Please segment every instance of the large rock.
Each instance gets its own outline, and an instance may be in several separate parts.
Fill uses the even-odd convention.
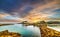
[[[0,32],[0,37],[21,37],[21,34],[13,32],[8,32],[8,30],[7,30]]]

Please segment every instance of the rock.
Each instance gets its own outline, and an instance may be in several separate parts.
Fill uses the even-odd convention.
[[[0,32],[0,37],[21,37],[21,34],[13,32],[10,32],[7,30]]]

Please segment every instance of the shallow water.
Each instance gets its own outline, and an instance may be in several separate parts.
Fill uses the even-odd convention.
[[[22,34],[23,37],[36,37],[34,36],[39,37],[40,37],[40,31],[38,27],[28,26],[24,26],[21,24],[16,24],[12,25],[2,26],[0,26],[0,31],[8,30],[10,32],[16,32]]]

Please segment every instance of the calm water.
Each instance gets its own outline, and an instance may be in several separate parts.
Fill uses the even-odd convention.
[[[0,31],[9,30],[11,32],[17,32],[21,34],[22,34],[23,37],[36,37],[34,36],[39,37],[40,37],[40,31],[38,27],[28,26],[27,27],[22,25],[23,24],[16,24],[12,25],[2,26],[0,26]]]
[[[48,24],[48,26],[53,27],[60,27],[60,24]]]

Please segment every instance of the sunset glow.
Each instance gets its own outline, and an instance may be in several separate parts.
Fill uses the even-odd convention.
[[[28,2],[24,5],[24,3],[21,5],[21,7],[20,6],[17,7],[17,9],[14,9],[14,8],[10,9],[10,7],[8,7],[9,9],[7,9],[7,7],[4,6],[6,8],[6,10],[4,10],[4,8],[2,8],[3,9],[2,12],[0,12],[0,18],[3,18],[3,19],[10,19],[11,20],[11,19],[15,19],[21,21],[22,20],[22,21],[36,22],[41,20],[50,20],[51,17],[52,17],[52,19],[55,19],[55,20],[58,19],[60,15],[59,15],[60,13],[59,13],[58,9],[59,10],[58,1],[57,0],[52,0],[51,2],[50,0],[44,0],[44,2],[42,1],[41,3],[37,3],[39,0],[38,1],[31,4],[31,3],[27,4]],[[58,12],[55,11],[57,10]],[[12,10],[10,11],[10,10]],[[4,12],[4,11],[6,11]],[[1,14],[1,13],[3,13]],[[7,17],[7,16],[9,16]],[[57,16],[56,16],[57,15]],[[58,18],[57,18],[58,17]],[[55,18],[56,18],[56,19]]]

